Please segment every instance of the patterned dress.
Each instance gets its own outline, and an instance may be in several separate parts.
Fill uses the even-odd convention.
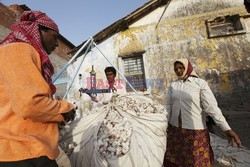
[[[173,126],[170,123],[168,127],[167,145],[167,149],[164,160],[164,167],[194,167],[192,166],[199,167],[211,167],[214,160],[214,157],[212,149],[210,145],[210,140],[209,133],[207,129],[201,130],[192,130],[180,128]]]

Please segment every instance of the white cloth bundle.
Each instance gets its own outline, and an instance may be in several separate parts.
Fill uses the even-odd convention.
[[[151,99],[142,95],[126,95],[112,97],[110,103],[104,106],[97,108],[95,112],[71,123],[69,129],[60,140],[60,144],[69,157],[72,167],[104,167],[108,166],[113,167],[136,167],[140,166],[147,167],[161,167],[163,163],[163,160],[166,148],[166,133],[167,123],[166,112],[163,106],[156,103]]]
[[[215,135],[210,133],[211,145],[214,153],[215,161],[215,166],[232,167],[250,167],[250,150],[244,147],[240,148],[234,147],[229,146],[228,141],[221,138]]]

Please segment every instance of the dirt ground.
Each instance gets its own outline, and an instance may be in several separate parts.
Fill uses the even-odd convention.
[[[223,113],[227,120],[227,121],[232,129],[237,133],[242,143],[242,145],[250,149],[250,112],[244,111],[238,111],[240,112],[234,111],[224,111],[222,110]],[[215,131],[215,134],[225,139],[226,139],[226,137],[223,133],[218,127],[214,126],[213,127]]]

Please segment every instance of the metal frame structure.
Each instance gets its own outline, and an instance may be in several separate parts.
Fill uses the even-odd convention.
[[[85,60],[86,56],[90,50],[94,46],[98,50],[100,54],[104,56],[105,59],[109,62],[112,67],[114,67],[119,74],[126,82],[136,94],[137,92],[124,76],[109,60],[104,54],[98,47],[96,43],[94,42],[93,37],[90,37],[85,43],[74,55],[64,66],[56,75],[52,80],[53,83],[57,82],[56,81],[73,61],[77,58],[83,49],[87,47],[87,49],[85,51],[84,56],[81,61],[77,69],[69,86],[63,98],[64,100],[67,96],[67,95],[69,92],[78,73],[82,65],[84,60]]]

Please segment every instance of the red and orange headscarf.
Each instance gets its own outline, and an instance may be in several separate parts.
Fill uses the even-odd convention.
[[[190,76],[198,77],[198,76],[194,70],[192,65],[188,59],[179,59],[175,61],[174,65],[178,62],[182,64],[183,64],[183,65],[185,69],[182,76],[178,76],[179,79],[185,80]]]
[[[53,66],[50,61],[48,55],[42,45],[39,29],[39,25],[49,28],[59,33],[59,31],[58,27],[53,20],[49,18],[46,14],[39,11],[24,11],[19,22],[11,26],[12,30],[12,31],[4,40],[0,42],[0,46],[10,43],[17,42],[23,42],[28,43],[34,47],[36,49],[40,56],[42,64],[42,74],[47,83],[49,84],[53,94],[55,93],[56,89],[52,82],[52,75],[54,74],[54,70]]]

